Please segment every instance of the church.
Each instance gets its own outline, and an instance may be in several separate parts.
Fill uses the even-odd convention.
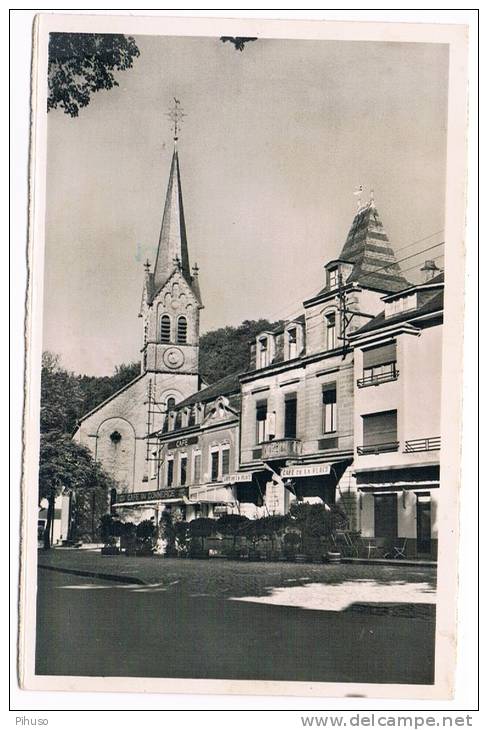
[[[150,462],[148,435],[160,427],[165,414],[177,404],[201,388],[198,370],[200,311],[203,307],[199,286],[197,265],[190,267],[183,201],[179,158],[177,148],[177,133],[175,130],[174,146],[157,253],[153,269],[146,261],[142,296],[139,314],[141,321],[141,373],[134,380],[81,418],[74,437],[77,442],[89,448],[95,458],[116,481],[122,492],[138,492],[148,489]]]

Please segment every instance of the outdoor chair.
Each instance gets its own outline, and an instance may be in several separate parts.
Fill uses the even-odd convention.
[[[405,538],[393,545],[393,559],[406,559],[406,553],[407,539]]]
[[[368,559],[377,555],[378,545],[374,538],[362,538],[362,549],[367,553],[364,557]]]

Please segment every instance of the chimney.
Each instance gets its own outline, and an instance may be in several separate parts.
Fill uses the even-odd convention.
[[[421,270],[423,277],[423,283],[426,283],[432,279],[442,271],[438,268],[434,260],[426,260]]]

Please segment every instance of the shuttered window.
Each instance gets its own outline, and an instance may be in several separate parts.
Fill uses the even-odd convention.
[[[185,455],[181,455],[180,458],[180,484],[181,486],[185,486],[187,481],[187,456]]]
[[[328,433],[336,431],[337,427],[337,395],[336,382],[332,383],[323,384],[322,399],[322,411],[323,433]]]
[[[165,314],[161,317],[160,324],[160,341],[163,343],[169,343],[171,339],[171,324],[170,317]]]
[[[285,395],[285,406],[284,429],[284,434],[285,438],[296,438],[297,430],[297,393],[289,393]]]
[[[222,451],[222,476],[225,476],[229,474],[230,456],[230,449],[225,447]]]
[[[180,344],[187,344],[187,321],[185,316],[179,316],[177,324],[177,342]]]
[[[201,453],[194,453],[193,470],[193,484],[199,484],[201,477]]]
[[[363,351],[363,368],[365,369],[396,362],[397,358],[396,346],[396,342],[393,342]]]
[[[174,469],[174,463],[173,458],[167,460],[167,486],[170,487],[173,485]]]
[[[218,481],[219,473],[219,451],[217,450],[211,452],[211,481]]]
[[[364,446],[369,446],[389,443],[393,443],[397,441],[397,410],[392,410],[363,416],[363,442]]]
[[[267,436],[267,401],[263,400],[256,403],[256,438],[258,444],[266,440]]]

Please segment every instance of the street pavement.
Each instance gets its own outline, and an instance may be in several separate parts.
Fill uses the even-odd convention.
[[[85,552],[56,550],[40,554],[39,564],[36,668],[37,674],[92,676],[122,676],[430,684],[433,680],[435,619],[435,570],[413,566],[355,565],[323,565],[235,562],[220,560],[174,560],[101,555]],[[124,576],[126,583],[57,572],[60,567]]]

